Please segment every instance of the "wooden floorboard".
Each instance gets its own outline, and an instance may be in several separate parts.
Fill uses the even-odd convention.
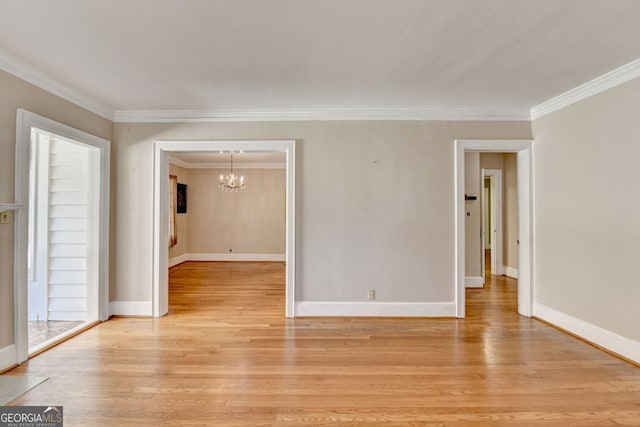
[[[640,426],[640,369],[536,320],[517,315],[515,280],[495,277],[484,289],[467,291],[467,319],[312,318],[291,320],[284,317],[284,265],[280,263],[224,263],[188,262],[173,268],[170,273],[170,314],[160,319],[114,318],[26,362],[8,374],[47,375],[50,379],[11,403],[17,405],[64,405],[65,426],[251,425],[321,425],[538,426]]]

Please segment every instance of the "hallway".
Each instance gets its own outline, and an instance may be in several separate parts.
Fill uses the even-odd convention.
[[[9,373],[39,375],[51,378],[12,403],[18,405],[64,405],[65,425],[119,426],[196,425],[366,425],[405,426],[411,423],[458,426],[503,425],[583,426],[640,425],[640,369],[538,321],[518,316],[515,309],[516,287],[511,279],[497,278],[483,290],[468,290],[468,319],[374,318],[284,318],[284,268],[282,263],[187,262],[170,269],[170,314],[162,318],[114,318],[32,359]]]
[[[506,276],[499,276],[491,275],[491,250],[485,250],[485,284],[483,288],[468,288],[466,292],[466,298],[467,320],[472,319],[482,319],[497,318],[507,315],[517,316],[517,280]]]

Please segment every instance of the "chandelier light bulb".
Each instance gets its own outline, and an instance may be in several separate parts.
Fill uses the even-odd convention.
[[[242,190],[245,188],[244,179],[243,175],[239,177],[233,173],[233,151],[229,154],[231,155],[229,172],[226,176],[223,174],[220,175],[219,188],[224,191],[231,192],[237,192]]]

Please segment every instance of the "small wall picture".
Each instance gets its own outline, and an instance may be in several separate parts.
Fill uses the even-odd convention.
[[[176,211],[178,214],[182,214],[187,213],[187,185],[185,184],[177,183],[177,189]]]

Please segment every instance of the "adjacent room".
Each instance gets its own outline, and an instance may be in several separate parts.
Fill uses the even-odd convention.
[[[640,425],[640,292],[634,268],[640,255],[639,201],[627,190],[640,180],[637,126],[640,101],[640,4],[637,0],[302,0],[79,1],[0,0],[0,418],[15,411],[41,411],[72,425],[156,426],[161,425],[302,425],[587,426]]]
[[[248,295],[265,293],[264,284],[275,286],[265,292],[274,292],[281,296],[284,305],[284,269],[286,254],[286,155],[281,152],[248,152],[238,150],[227,152],[182,152],[169,154],[170,205],[169,222],[169,307],[175,307],[172,298],[182,299],[189,293],[203,294],[205,287],[231,286],[248,312],[248,301],[241,301]],[[272,272],[280,278],[276,283],[264,283],[260,280],[252,282],[251,277],[262,272]],[[223,310],[229,301],[223,299],[211,309]]]

